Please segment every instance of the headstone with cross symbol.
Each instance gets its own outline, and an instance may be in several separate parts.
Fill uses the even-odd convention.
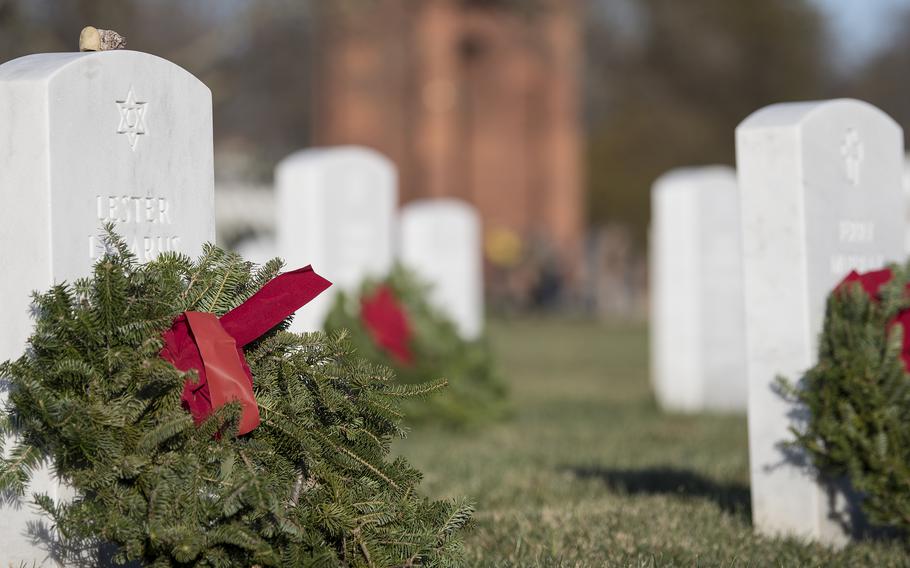
[[[817,482],[799,453],[785,452],[781,444],[792,438],[788,427],[799,424],[801,414],[774,389],[775,377],[799,378],[815,361],[827,295],[851,270],[868,271],[903,258],[905,224],[902,192],[903,136],[901,128],[879,109],[855,99],[818,102],[774,105],[755,112],[738,127],[736,137],[743,229],[751,486],[754,527],[762,533],[800,536],[841,545],[861,524],[849,487],[839,483]]]
[[[106,51],[91,53],[35,54],[0,65],[0,261],[0,317],[0,361],[19,356],[32,326],[29,316],[30,292],[47,289],[51,284],[88,276],[92,264],[102,251],[98,237],[104,222],[113,222],[139,260],[145,261],[166,250],[198,254],[204,242],[214,240],[212,112],[211,93],[198,79],[174,64],[153,55],[129,51]],[[5,562],[46,563],[44,551],[30,542],[26,522],[38,520],[27,504],[18,509],[5,506],[0,511],[0,557]],[[31,488],[61,499],[67,492],[45,472],[38,472]]]
[[[865,148],[858,132],[855,128],[849,128],[845,131],[841,151],[844,162],[844,170],[846,178],[853,186],[857,186],[860,181],[860,172],[863,161],[865,157]]]

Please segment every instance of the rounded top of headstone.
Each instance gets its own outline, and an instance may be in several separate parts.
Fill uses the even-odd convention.
[[[294,152],[281,160],[278,164],[276,169],[281,170],[288,167],[307,166],[315,164],[328,165],[353,161],[364,163],[371,162],[394,171],[394,166],[390,159],[378,151],[368,147],[355,145],[343,145],[341,146],[309,148]]]
[[[692,191],[697,191],[701,188],[709,187],[718,184],[726,184],[735,185],[737,181],[736,172],[732,167],[725,165],[700,166],[676,168],[661,175],[654,183],[652,187],[654,192],[678,191],[682,188],[686,188]]]
[[[191,73],[173,62],[149,53],[127,50],[112,50],[108,51],[60,53],[45,53],[28,55],[3,63],[0,67],[0,82],[49,82],[58,76],[68,72],[82,72],[86,78],[93,78],[107,65],[122,66],[126,68],[135,68],[140,71],[146,70],[181,74],[195,82],[210,93],[209,88]]]
[[[478,216],[476,210],[472,205],[465,201],[457,198],[448,197],[420,199],[409,202],[402,207],[402,215],[431,213],[436,214],[447,214],[475,218]]]
[[[827,100],[803,102],[780,103],[769,105],[754,112],[741,122],[737,129],[753,129],[778,128],[792,126],[800,126],[816,120],[824,120],[826,115],[830,113],[844,114],[853,113],[857,115],[888,122],[896,128],[900,128],[898,124],[888,115],[880,109],[864,101],[846,98]]]

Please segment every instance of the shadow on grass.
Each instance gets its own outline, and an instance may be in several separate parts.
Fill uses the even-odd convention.
[[[657,467],[638,469],[613,469],[597,467],[565,467],[566,471],[583,480],[600,479],[610,490],[631,495],[674,495],[685,498],[713,500],[725,513],[738,516],[751,523],[751,500],[749,486],[737,483],[721,483],[692,471],[669,467]]]

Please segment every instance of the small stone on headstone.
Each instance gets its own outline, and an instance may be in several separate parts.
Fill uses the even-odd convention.
[[[80,52],[97,51],[104,51],[122,49],[126,48],[126,39],[118,33],[112,30],[98,29],[92,26],[87,26],[80,32],[79,45]]]

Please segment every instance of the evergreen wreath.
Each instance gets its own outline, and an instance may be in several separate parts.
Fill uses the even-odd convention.
[[[805,449],[820,474],[829,479],[847,476],[855,489],[863,493],[862,509],[872,524],[896,528],[905,533],[910,527],[910,375],[907,370],[910,363],[910,270],[893,265],[888,269],[860,275],[852,272],[828,298],[824,325],[820,340],[818,363],[795,385],[780,379],[781,392],[808,410],[806,422],[799,428],[792,428],[796,446]]]
[[[161,357],[164,333],[179,314],[190,309],[222,315],[245,301],[280,272],[277,258],[258,269],[235,254],[207,245],[198,261],[170,252],[141,265],[109,226],[106,242],[109,252],[94,265],[92,276],[34,295],[35,327],[24,356],[0,366],[0,374],[10,387],[0,423],[4,459],[0,463],[0,491],[26,496],[31,473],[47,462],[76,493],[70,502],[56,503],[46,495],[34,495],[34,502],[54,524],[64,559],[94,565],[100,545],[113,545],[115,563],[135,560],[154,567],[343,566],[347,567],[448,566],[459,565],[459,531],[469,523],[473,507],[461,502],[428,501],[415,491],[422,475],[402,458],[389,459],[390,441],[402,433],[398,401],[441,388],[442,382],[418,385],[395,384],[390,370],[355,356],[344,333],[296,335],[286,331],[287,320],[245,348],[262,423],[244,437],[236,434],[242,408],[235,402],[222,407],[198,426],[181,404],[181,390],[196,374],[181,372]]]
[[[463,339],[452,321],[428,301],[429,287],[411,271],[397,264],[385,280],[366,280],[358,294],[339,293],[326,321],[325,330],[331,334],[348,330],[356,351],[377,364],[394,367],[396,380],[403,385],[416,385],[430,378],[445,378],[449,386],[445,392],[419,404],[406,403],[404,407],[407,420],[417,422],[433,421],[451,427],[464,427],[503,417],[508,411],[506,385],[496,371],[493,356],[486,338],[470,341]],[[369,318],[365,318],[365,309],[382,302],[394,302],[407,322],[391,322],[394,328],[405,324],[408,329],[405,337],[390,337],[385,342],[370,326]]]

